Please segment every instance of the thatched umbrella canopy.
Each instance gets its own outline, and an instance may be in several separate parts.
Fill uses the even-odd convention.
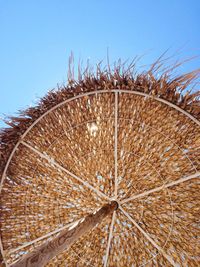
[[[2,265],[13,266],[30,255],[35,255],[41,245],[46,250],[47,245],[52,244],[64,231],[68,233],[78,225],[80,229],[89,218],[103,217],[85,234],[80,234],[79,239],[64,248],[51,258],[45,266],[193,266],[200,266],[200,247],[198,241],[200,234],[199,220],[200,212],[200,187],[199,183],[200,173],[200,90],[192,93],[189,89],[198,76],[198,71],[178,76],[173,75],[170,68],[163,68],[160,59],[148,71],[137,74],[134,69],[134,64],[126,68],[119,64],[112,70],[101,70],[98,66],[96,74],[86,70],[77,82],[70,78],[68,85],[48,93],[37,105],[22,112],[19,117],[11,118],[9,122],[10,127],[2,130],[0,144],[1,154],[1,243]]]

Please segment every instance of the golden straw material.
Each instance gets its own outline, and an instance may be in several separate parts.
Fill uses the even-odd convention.
[[[173,76],[173,68],[162,71],[162,63],[158,60],[149,70],[137,75],[133,64],[125,69],[123,65],[116,66],[114,70],[101,70],[98,65],[96,75],[87,69],[77,81],[70,79],[68,85],[49,92],[36,106],[21,112],[19,117],[13,117],[7,122],[10,127],[1,130],[0,139],[1,203],[0,209],[1,249],[0,266],[8,266],[15,263],[42,245],[57,238],[60,232],[76,225],[90,214],[94,214],[110,201],[116,200],[120,207],[88,233],[80,237],[70,248],[63,251],[50,260],[45,266],[79,266],[127,267],[138,266],[200,266],[199,224],[200,214],[200,91],[196,90],[192,91],[192,85],[198,77],[199,70],[179,76]]]
[[[32,252],[25,255],[22,259],[15,263],[10,266],[14,267],[31,266],[35,267],[42,266],[46,265],[50,260],[59,254],[64,250],[66,250],[72,246],[77,240],[92,229],[97,225],[103,221],[106,217],[114,212],[118,208],[118,204],[116,201],[112,201],[112,202],[105,205],[94,214],[90,214],[84,218],[84,220],[79,222],[77,225],[71,228],[61,231],[59,235],[52,240],[46,242],[42,245]]]

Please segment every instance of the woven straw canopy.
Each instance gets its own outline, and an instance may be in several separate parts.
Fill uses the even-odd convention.
[[[191,94],[187,90],[189,85],[199,74],[195,72],[172,78],[167,70],[157,77],[159,61],[147,72],[135,75],[131,68],[123,70],[118,66],[112,71],[101,71],[98,67],[96,75],[86,71],[77,83],[71,79],[68,85],[48,93],[35,108],[30,108],[8,122],[11,127],[1,131],[1,243],[2,265],[9,266],[39,246],[58,235],[61,230],[73,227],[88,215],[97,211],[104,205],[115,199],[120,207],[70,247],[52,259],[46,266],[120,266],[200,266],[200,247],[198,241],[200,234],[199,220],[200,209],[199,205],[200,195],[200,111],[199,92]]]

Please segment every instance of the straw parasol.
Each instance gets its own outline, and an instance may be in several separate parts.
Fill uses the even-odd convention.
[[[20,113],[19,117],[13,117],[7,122],[10,127],[1,130],[1,210],[1,266],[122,266],[200,266],[200,247],[198,241],[200,233],[199,223],[200,177],[200,110],[199,91],[192,92],[192,86],[198,77],[199,70],[179,76],[172,75],[178,64],[172,67],[164,67],[161,57],[147,71],[139,74],[135,70],[135,62],[127,67],[119,63],[112,71],[109,67],[102,70],[98,64],[95,74],[88,68],[74,81],[70,70],[68,85],[49,92],[37,105]]]

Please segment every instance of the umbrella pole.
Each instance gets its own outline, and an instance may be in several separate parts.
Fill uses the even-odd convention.
[[[29,267],[27,266],[34,267],[41,267],[48,263],[50,259],[51,259],[63,251],[67,249],[81,237],[93,228],[98,224],[102,222],[103,219],[112,213],[118,208],[118,204],[115,200],[110,203],[105,205],[99,210],[95,214],[90,214],[81,222],[73,228],[71,230],[67,229],[62,231],[59,235],[50,241],[48,241],[23,257],[22,259],[15,263],[9,267]]]

